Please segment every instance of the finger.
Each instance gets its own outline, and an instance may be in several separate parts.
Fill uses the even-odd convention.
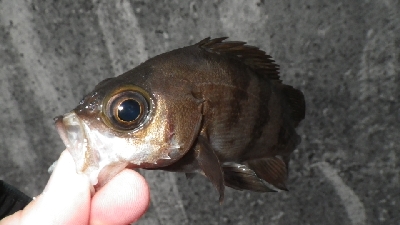
[[[88,224],[90,208],[90,184],[88,179],[86,176],[77,174],[75,168],[75,164],[70,154],[65,150],[61,155],[56,167],[43,193],[33,201],[23,210],[7,218],[8,221],[19,221],[23,224],[58,224],[62,225],[67,224]]]
[[[91,208],[91,224],[129,224],[138,220],[145,212],[149,204],[150,194],[148,184],[142,176],[133,170],[125,169],[117,175],[103,187],[93,196]]]

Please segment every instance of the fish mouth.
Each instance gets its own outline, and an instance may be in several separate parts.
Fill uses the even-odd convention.
[[[66,150],[71,154],[76,166],[76,172],[79,174],[84,174],[89,178],[90,182],[94,187],[96,191],[103,186],[114,176],[128,166],[128,162],[121,161],[112,157],[108,157],[112,151],[112,146],[104,145],[103,140],[104,142],[107,138],[101,136],[100,140],[97,131],[90,128],[85,122],[81,120],[75,112],[71,111],[72,112],[54,118],[56,128],[67,149]]]
[[[67,129],[63,122],[64,117],[61,115],[54,118],[56,128],[58,133],[64,144],[68,149],[70,145],[70,143],[68,138],[68,134]]]
[[[54,118],[56,128],[65,146],[72,156],[75,162],[76,166],[76,173],[86,174],[89,178],[93,186],[99,181],[97,179],[99,171],[98,170],[98,158],[95,150],[89,146],[90,141],[87,137],[84,124],[74,111],[73,111],[58,117]]]
[[[80,120],[74,112],[71,112],[64,115],[54,118],[56,128],[64,144],[67,148],[72,148],[77,147],[80,143],[84,143],[85,137],[83,128],[82,128]]]

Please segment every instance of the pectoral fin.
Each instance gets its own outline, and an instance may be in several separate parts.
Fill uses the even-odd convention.
[[[200,169],[204,174],[213,184],[218,191],[220,195],[219,200],[221,204],[223,202],[224,194],[224,177],[220,162],[217,156],[212,148],[209,144],[206,138],[200,135],[198,138],[198,142],[195,150],[196,154],[197,161]]]

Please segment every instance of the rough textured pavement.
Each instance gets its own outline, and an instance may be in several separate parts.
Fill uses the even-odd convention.
[[[303,91],[306,97],[307,113],[298,130],[302,137],[302,143],[293,154],[290,169],[289,192],[265,194],[235,191],[228,188],[223,206],[218,205],[218,194],[201,175],[187,181],[184,175],[157,171],[142,171],[151,185],[152,203],[148,213],[136,224],[145,225],[189,224],[336,224],[360,225],[365,224],[400,224],[400,31],[400,1],[394,0],[360,1],[322,1],[318,0],[246,1],[140,1],[136,0],[102,1],[78,1],[0,0],[0,177],[32,196],[39,195],[48,178],[47,169],[64,148],[53,125],[52,118],[71,110],[87,92],[103,79],[117,75],[160,53],[197,42],[205,37],[229,36],[233,40],[246,41],[267,51],[281,67],[282,80]]]

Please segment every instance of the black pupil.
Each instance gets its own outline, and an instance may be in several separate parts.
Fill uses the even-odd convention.
[[[124,121],[129,122],[136,120],[139,117],[140,113],[140,104],[136,101],[132,99],[129,99],[124,101],[119,105],[118,110],[118,117],[119,119]]]

